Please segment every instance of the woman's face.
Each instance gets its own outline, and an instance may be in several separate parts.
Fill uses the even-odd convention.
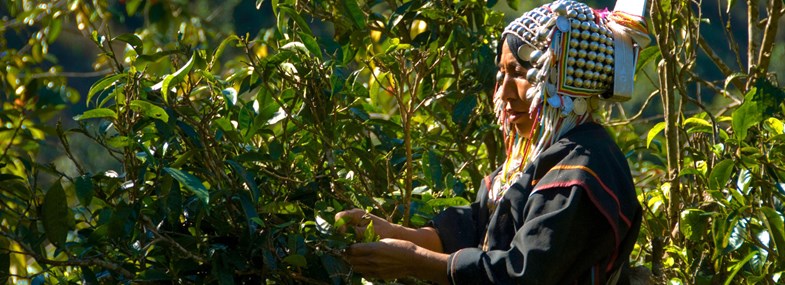
[[[529,109],[531,103],[526,97],[527,90],[532,87],[531,83],[526,80],[526,75],[528,70],[521,66],[517,61],[509,47],[506,40],[502,40],[503,44],[502,51],[498,65],[500,76],[499,86],[495,95],[500,97],[504,103],[504,109],[508,116],[510,122],[516,129],[519,135],[523,136],[528,138],[535,119],[530,116]]]

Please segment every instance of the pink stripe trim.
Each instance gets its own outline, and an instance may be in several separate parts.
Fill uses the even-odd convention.
[[[622,219],[627,225],[629,228],[632,224],[631,221],[621,212],[621,208],[619,199],[615,194],[600,178],[593,170],[585,166],[579,165],[557,165],[550,170],[572,170],[576,169],[585,171],[593,176],[598,182],[606,193],[607,193],[613,198],[616,203],[619,210],[619,215]]]

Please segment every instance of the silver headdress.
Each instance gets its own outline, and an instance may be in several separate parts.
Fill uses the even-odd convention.
[[[632,74],[639,49],[649,43],[645,22],[642,17],[645,7],[645,1],[625,1],[640,6],[640,13],[629,13],[630,8],[618,4],[614,12],[593,10],[585,4],[570,0],[559,0],[534,9],[525,13],[506,27],[502,36],[516,36],[525,43],[513,51],[519,60],[531,63],[533,67],[528,70],[527,79],[533,86],[530,92],[533,110],[542,102],[547,102],[550,107],[561,108],[564,113],[574,112],[579,116],[584,114],[590,107],[584,101],[597,96],[610,101],[627,101],[631,95]],[[618,88],[624,86],[630,88]]]

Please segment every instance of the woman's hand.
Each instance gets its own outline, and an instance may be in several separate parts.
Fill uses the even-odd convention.
[[[360,243],[352,245],[347,252],[346,257],[353,270],[367,277],[386,279],[400,278],[408,276],[434,281],[444,284],[448,281],[446,272],[448,255],[434,252],[418,246],[409,241],[394,239],[383,239],[378,242],[368,243]]]
[[[348,227],[352,227],[358,239],[362,239],[366,228],[371,221],[373,221],[373,227],[374,231],[381,239],[390,238],[398,238],[397,232],[402,230],[402,227],[391,223],[384,219],[369,213],[361,209],[352,209],[337,213],[335,216],[335,220],[345,219],[346,223],[337,230],[340,232],[345,232]]]

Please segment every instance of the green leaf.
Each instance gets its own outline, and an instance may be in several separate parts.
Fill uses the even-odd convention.
[[[302,42],[311,54],[316,56],[319,58],[323,57],[322,56],[321,50],[315,38],[309,34],[302,32],[298,32],[298,36],[299,35]]]
[[[292,8],[290,7],[281,5],[281,6],[277,8],[283,13],[287,14],[290,17],[296,22],[298,27],[303,31],[308,34],[313,34],[309,26],[299,13]]]
[[[661,53],[658,46],[653,45],[646,48],[641,51],[638,57],[638,61],[636,67],[635,74],[637,75],[640,71],[644,67],[649,63],[654,61],[661,56]]]
[[[285,257],[282,262],[299,267],[307,267],[307,262],[305,257],[301,255],[293,254],[295,255],[290,255]]]
[[[364,231],[362,241],[364,243],[376,242],[380,240],[380,236],[376,234],[374,228],[373,224],[373,220],[369,220],[369,222]]]
[[[704,237],[707,232],[707,223],[710,216],[711,218],[711,214],[701,210],[697,209],[687,209],[682,211],[680,215],[681,218],[679,222],[679,226],[681,233],[683,233],[687,239],[693,241],[698,242]]]
[[[785,247],[785,223],[783,220],[783,216],[773,208],[764,206],[760,208],[766,219],[768,231],[772,237],[776,246],[776,252],[782,252]],[[777,256],[781,265],[785,261],[785,255],[781,254],[777,254]]]
[[[113,74],[115,75],[108,76],[98,81],[93,85],[91,87],[86,98],[87,105],[90,102],[92,97],[97,93],[105,90],[109,87],[113,85],[121,78],[127,75],[125,74]]]
[[[365,21],[366,17],[361,9],[358,4],[357,0],[343,0],[343,6],[348,13],[349,17],[357,28],[364,31],[367,27]]]
[[[74,120],[83,120],[97,118],[107,118],[116,119],[117,117],[116,113],[112,110],[107,108],[97,108],[90,110],[86,111],[82,114],[74,117]]]
[[[230,87],[225,89],[221,92],[227,105],[227,109],[231,109],[233,107],[237,104],[238,96],[237,92],[234,88]]]
[[[264,0],[256,0],[256,8],[257,10],[261,9],[262,4],[263,6]]]
[[[512,10],[516,10],[516,12],[519,8],[519,6],[520,0],[507,0],[507,4]]]
[[[198,199],[204,203],[204,205],[209,205],[209,194],[208,190],[202,183],[198,178],[186,172],[173,168],[165,167],[164,170],[168,173],[183,186],[190,191],[195,194]]]
[[[719,190],[723,188],[727,183],[730,179],[734,166],[734,161],[730,159],[725,159],[716,164],[712,170],[709,176],[709,188],[713,190]]]
[[[731,272],[725,282],[724,285],[728,285],[733,283],[733,280],[736,274],[743,268],[746,263],[756,255],[759,253],[756,249],[755,251],[750,252],[746,257],[737,263],[733,265],[730,269]]]
[[[143,53],[142,52],[141,48],[143,47],[143,43],[141,39],[135,34],[131,33],[127,33],[118,36],[112,39],[113,41],[116,40],[128,43],[133,49],[135,51],[139,54]]]
[[[235,41],[239,41],[240,39],[238,36],[233,34],[224,39],[219,45],[218,47],[214,52],[211,61],[210,66],[212,66],[220,57],[223,53],[225,49],[228,44]]]
[[[81,204],[85,207],[89,206],[92,200],[94,193],[92,182],[92,180],[88,175],[83,175],[76,178],[75,181],[76,195]]]
[[[260,212],[264,213],[277,214],[289,215],[293,215],[304,216],[303,212],[301,208],[298,204],[291,202],[273,202],[265,205],[261,208]]]
[[[647,143],[646,145],[648,149],[650,145],[655,136],[661,132],[665,128],[666,124],[666,122],[659,122],[649,130],[647,137]]]
[[[193,66],[196,56],[196,52],[194,52],[191,57],[180,69],[173,73],[165,76],[163,80],[150,88],[153,90],[160,90],[164,100],[168,102],[168,94],[170,90],[170,86],[178,83],[182,81],[184,77],[188,74]]]
[[[169,117],[165,110],[162,108],[149,102],[141,100],[133,100],[130,104],[131,108],[145,116],[151,118],[162,120],[164,122],[168,122]]]
[[[425,176],[430,179],[434,186],[435,190],[442,190],[444,187],[444,180],[442,167],[439,155],[433,150],[429,150],[427,154],[422,159],[424,168]]]
[[[47,239],[57,246],[62,246],[65,244],[68,232],[70,228],[69,210],[67,205],[67,201],[65,193],[59,180],[54,182],[53,186],[46,193],[41,209],[41,217]]]

